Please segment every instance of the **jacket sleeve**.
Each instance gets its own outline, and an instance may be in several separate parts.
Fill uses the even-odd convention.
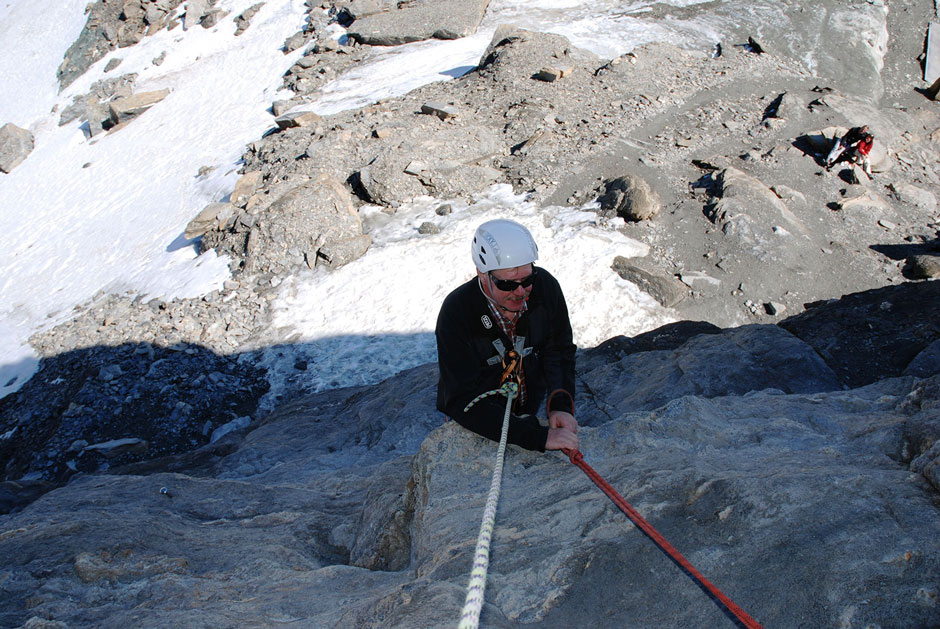
[[[466,413],[463,408],[479,395],[499,387],[499,368],[487,368],[486,357],[481,355],[473,340],[466,313],[454,299],[447,297],[439,315],[435,332],[437,341],[439,373],[437,408],[465,428],[494,441],[499,442],[507,399],[499,395],[488,396],[478,401]],[[522,416],[511,414],[507,440],[526,449],[544,451],[549,428],[541,425],[535,417],[528,415]]]
[[[546,344],[542,351],[542,360],[548,396],[547,403],[547,410],[573,411],[575,404],[575,346],[565,298],[557,281],[552,278],[552,298],[547,300],[549,311],[549,332]]]

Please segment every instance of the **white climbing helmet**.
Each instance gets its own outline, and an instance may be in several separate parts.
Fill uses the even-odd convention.
[[[513,221],[504,219],[496,219],[481,224],[477,229],[472,242],[472,256],[477,269],[482,272],[518,267],[534,262],[538,259],[538,248],[530,232],[522,225]]]

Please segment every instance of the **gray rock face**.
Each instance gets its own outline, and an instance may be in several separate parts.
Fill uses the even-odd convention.
[[[7,173],[25,160],[34,147],[34,139],[32,133],[11,123],[6,123],[0,129],[0,171]]]
[[[341,390],[290,400],[211,462],[177,466],[174,474],[151,468],[146,475],[83,475],[17,513],[0,516],[0,550],[5,558],[0,623],[18,627],[34,617],[76,626],[268,625],[421,627],[453,625],[460,613],[495,456],[495,444],[444,421],[433,405],[436,368],[432,364],[405,372],[376,387]],[[578,431],[585,459],[709,579],[765,626],[797,626],[811,613],[820,626],[836,626],[844,617],[868,625],[933,626],[940,620],[936,601],[940,566],[940,523],[936,506],[940,393],[940,377],[895,379],[852,390],[821,391],[833,382],[785,332],[769,325],[693,337],[674,353],[652,352],[659,369],[637,361],[634,371],[601,381],[596,367],[581,376],[607,401],[621,396],[620,385],[651,392],[668,371],[709,362],[738,377],[713,376],[706,396],[661,396],[667,403],[654,408],[654,394],[613,405]],[[541,454],[508,448],[482,618],[484,626],[731,626],[719,608],[619,513],[585,476],[558,453]],[[780,388],[763,390],[755,352],[741,346],[770,348],[797,362]],[[815,390],[784,394],[785,387]],[[585,417],[592,401],[581,398]],[[799,375],[800,365],[818,376]]]
[[[433,38],[442,39],[456,39],[474,33],[482,20],[490,0],[417,0],[409,3],[388,3],[384,6],[366,6],[361,2],[353,4],[362,6],[356,12],[359,16],[347,30],[348,36],[363,44],[390,46]]]

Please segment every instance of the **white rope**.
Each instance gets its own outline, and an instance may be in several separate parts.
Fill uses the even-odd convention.
[[[506,449],[510,412],[512,401],[518,390],[518,386],[511,382],[503,385],[501,389],[486,393],[473,400],[467,407],[467,409],[484,396],[500,393],[508,397],[491,485],[476,546],[475,554],[466,599],[458,629],[477,629],[484,600],[484,592],[489,560],[490,543],[494,529],[496,512],[500,491],[505,449]]]

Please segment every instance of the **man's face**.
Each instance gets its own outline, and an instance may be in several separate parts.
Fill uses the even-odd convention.
[[[506,311],[513,312],[521,311],[532,290],[532,285],[525,287],[518,285],[511,291],[500,290],[493,280],[503,280],[522,281],[533,274],[533,264],[528,264],[522,266],[506,269],[493,270],[488,273],[478,272],[487,293],[497,306]]]

